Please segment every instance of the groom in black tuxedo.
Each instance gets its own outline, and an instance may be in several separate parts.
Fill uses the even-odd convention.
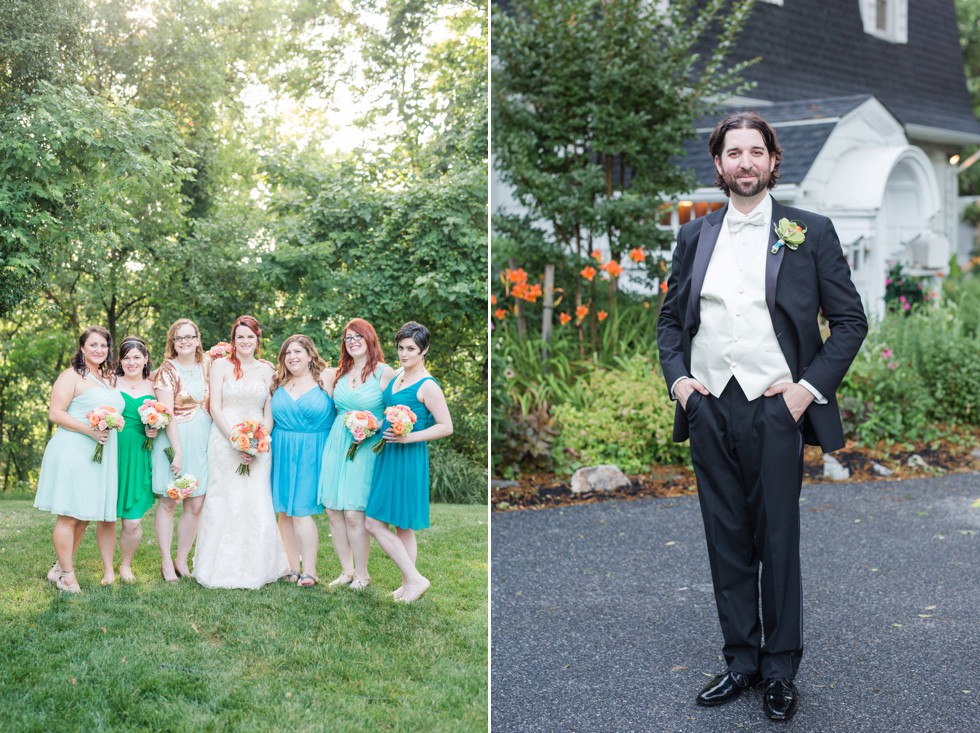
[[[658,327],[661,366],[671,395],[677,402],[673,440],[690,439],[727,668],[697,695],[699,705],[718,705],[732,700],[744,690],[765,681],[764,710],[772,720],[790,720],[799,704],[794,680],[803,651],[798,502],[802,483],[804,442],[832,452],[845,444],[835,392],[867,334],[867,320],[834,228],[829,218],[779,204],[768,193],[778,179],[782,151],[773,128],[758,114],[742,111],[719,121],[708,142],[718,175],[716,183],[731,198],[729,206],[681,227]],[[817,321],[820,313],[830,325],[830,336],[824,341]]]

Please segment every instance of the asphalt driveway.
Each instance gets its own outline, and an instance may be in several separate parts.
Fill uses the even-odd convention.
[[[702,708],[693,703],[697,691],[724,666],[697,497],[610,502],[569,508],[494,514],[492,519],[491,724],[493,732],[570,731],[700,733],[781,729],[812,733],[978,733],[980,725],[980,474],[961,474],[939,478],[858,484],[804,486],[801,501],[805,652],[796,682],[801,696],[800,710],[790,724],[769,722],[761,708],[761,692],[755,690],[720,708]]]

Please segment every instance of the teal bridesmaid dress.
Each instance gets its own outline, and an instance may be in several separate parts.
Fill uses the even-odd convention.
[[[406,444],[390,443],[385,445],[378,459],[375,469],[366,511],[367,516],[402,529],[418,530],[429,527],[429,453],[427,441]],[[434,424],[431,412],[418,400],[418,391],[421,385],[428,380],[439,383],[428,375],[414,384],[393,393],[393,388],[397,380],[393,379],[384,391],[385,407],[396,405],[405,405],[416,414],[417,419],[413,433],[427,428]]]
[[[347,451],[353,442],[353,437],[343,422],[348,411],[365,410],[372,412],[381,423],[385,404],[380,384],[380,377],[385,365],[379,365],[374,374],[356,389],[349,387],[348,375],[342,376],[336,385],[333,398],[336,409],[336,418],[332,426],[322,458],[322,468],[319,487],[319,503],[330,510],[365,511],[375,468],[376,456],[371,449],[380,439],[381,431],[363,441],[352,461],[346,458]]]
[[[317,386],[294,399],[283,387],[278,387],[272,398],[272,410],[274,425],[271,436],[272,481],[272,494],[274,511],[292,517],[304,517],[322,513],[323,507],[318,501],[318,491],[323,455],[330,429],[335,417],[334,403],[330,396]]]

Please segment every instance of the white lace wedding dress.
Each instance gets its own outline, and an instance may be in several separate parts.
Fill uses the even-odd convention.
[[[250,467],[250,475],[238,475],[239,453],[218,429],[216,423],[212,425],[208,444],[209,482],[201,518],[192,574],[204,587],[254,589],[276,580],[290,570],[279,533],[272,502],[270,476],[270,453],[259,454]],[[249,418],[262,420],[265,401],[269,398],[268,389],[261,381],[244,380],[225,380],[222,389],[222,412],[230,426]]]

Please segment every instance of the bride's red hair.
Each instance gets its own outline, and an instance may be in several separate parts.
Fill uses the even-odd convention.
[[[244,325],[255,334],[260,343],[262,332],[256,319],[248,315],[242,315],[236,319],[232,326],[230,339],[231,347],[231,352],[228,358],[234,367],[234,372],[236,380],[241,379],[244,374],[235,347],[235,334],[238,327]],[[258,360],[260,351],[257,344],[254,356]]]
[[[354,366],[354,359],[347,351],[346,344],[343,340],[349,330],[360,335],[364,340],[367,352],[367,361],[361,373],[362,382],[367,380],[376,369],[379,363],[384,363],[384,358],[377,334],[373,326],[365,320],[360,318],[354,318],[344,327],[341,333],[341,343],[339,363],[334,382],[334,387],[339,382],[340,378],[349,372]]]

